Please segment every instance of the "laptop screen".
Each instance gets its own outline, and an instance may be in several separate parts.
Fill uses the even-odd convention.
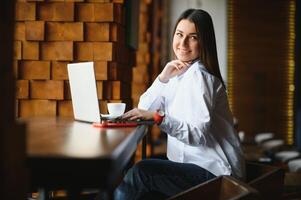
[[[100,114],[99,105],[97,94],[96,82],[94,70],[94,62],[82,62],[80,63],[73,63],[67,65],[71,94],[72,102],[74,117],[77,120],[88,122],[101,122]]]

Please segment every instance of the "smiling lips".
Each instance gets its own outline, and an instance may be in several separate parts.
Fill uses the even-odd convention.
[[[191,51],[187,49],[178,49],[178,53],[180,53],[182,55],[186,55],[190,53]]]

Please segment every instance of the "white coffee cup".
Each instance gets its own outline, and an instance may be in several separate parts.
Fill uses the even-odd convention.
[[[107,105],[108,111],[111,116],[120,116],[125,112],[126,104],[124,103],[107,103]]]

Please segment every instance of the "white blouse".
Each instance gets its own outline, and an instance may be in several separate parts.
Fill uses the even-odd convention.
[[[159,127],[163,131],[168,134],[167,156],[169,160],[184,163],[193,163],[209,171],[217,176],[222,175],[232,175],[237,178],[244,179],[245,167],[243,155],[238,137],[234,130],[233,123],[233,118],[229,108],[226,91],[218,78],[210,74],[200,62],[196,62],[190,66],[186,72],[179,76],[175,76],[166,83],[162,83],[158,78],[154,81],[152,85],[140,98],[138,108],[149,110],[155,110],[160,109],[165,111],[165,117]]]

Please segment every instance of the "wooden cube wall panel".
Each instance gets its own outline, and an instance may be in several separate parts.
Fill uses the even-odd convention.
[[[63,21],[67,22],[70,21],[74,21],[74,3],[72,2],[52,2],[54,3],[49,3],[39,4],[38,11],[37,10],[38,18],[39,20],[48,21]]]
[[[16,104],[17,115],[21,117],[40,116],[73,116],[71,96],[67,70],[67,63],[77,62],[94,61],[98,97],[101,108],[106,110],[106,102],[130,102],[129,106],[131,107],[132,103],[130,91],[131,91],[131,86],[129,82],[132,76],[131,67],[134,62],[128,60],[133,59],[131,51],[126,45],[125,38],[124,8],[123,1],[100,0],[17,0],[15,16],[16,20],[14,38],[14,71],[17,79],[16,88]]]
[[[29,81],[27,80],[17,80],[16,83],[16,98],[19,99],[25,99],[29,98]]]
[[[22,56],[22,42],[20,41],[15,41],[14,44],[14,50],[13,59],[17,60],[21,60]]]
[[[63,100],[64,98],[64,82],[62,81],[47,80],[45,81],[32,81],[30,84],[30,89],[31,93],[30,97],[33,99],[44,99]]]
[[[110,39],[110,32],[111,32],[110,28],[110,24],[108,23],[85,23],[85,37],[87,41],[109,41]]]
[[[48,22],[46,23],[47,31],[47,36],[46,40],[49,41],[83,41],[84,37],[83,27],[83,23],[79,22],[75,22],[71,23],[65,22],[64,23],[60,22]]]
[[[51,100],[19,100],[19,109],[18,109],[20,118],[21,117],[25,117],[44,116],[56,116],[56,113],[57,101]]]
[[[122,23],[123,21],[123,10],[121,5],[120,4],[110,3],[78,3],[76,6],[76,19],[77,21],[90,22],[115,22]]]
[[[15,22],[15,27],[14,38],[15,40],[24,41],[25,39],[25,23],[23,22]]]
[[[25,31],[26,40],[41,41],[45,40],[44,39],[45,22],[43,21],[26,21],[25,23],[25,27],[26,33]]]
[[[42,49],[41,50],[41,56],[42,60],[48,60],[65,61],[69,61],[73,60],[73,42],[65,41],[63,42],[45,42],[41,44]]]
[[[58,115],[64,117],[73,117],[73,113],[72,102],[71,100],[65,100],[61,101],[58,101]]]
[[[20,61],[20,65],[18,69],[19,73],[19,77],[20,79],[33,80],[46,80],[50,79],[50,62],[48,61]]]
[[[38,42],[24,41],[21,43],[23,44],[22,47],[22,59],[25,60],[39,60],[39,44]]]
[[[67,100],[71,100],[71,94],[69,81],[64,81],[64,99]]]
[[[51,73],[51,79],[56,80],[68,80],[67,64],[70,62],[58,61],[54,61],[52,62]]]
[[[16,8],[15,17],[16,21],[23,21],[25,20],[32,21],[36,19],[36,5],[35,3],[23,2],[16,2]]]
[[[76,60],[81,61],[88,61],[92,60],[97,61],[111,61],[116,60],[116,48],[114,43],[110,42],[78,42],[76,43],[75,44],[75,54]]]
[[[149,5],[148,7],[149,2],[144,1],[140,1],[139,27],[139,45],[138,50],[136,54],[136,65],[137,66],[132,69],[132,77],[133,75],[132,84],[132,92],[131,96],[133,99],[134,106],[137,106],[139,101],[140,96],[145,92],[148,86],[148,84],[151,78],[150,77],[149,71],[150,63],[150,48],[149,48],[151,41],[151,29],[150,31],[147,25],[147,22],[151,20],[158,20],[159,18],[155,16],[154,15],[154,19],[150,19],[150,17],[148,14]]]

